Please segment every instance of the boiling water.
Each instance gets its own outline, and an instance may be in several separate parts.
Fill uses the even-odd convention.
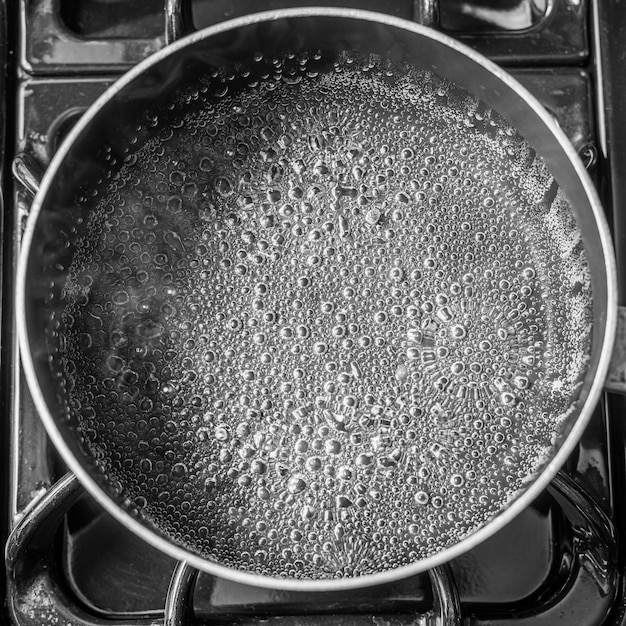
[[[111,151],[109,180],[79,202],[93,208],[64,287],[62,359],[69,407],[86,448],[95,459],[105,487],[127,508],[174,541],[225,565],[264,575],[318,579],[361,575],[404,565],[451,546],[495,516],[530,482],[554,452],[584,373],[591,334],[591,294],[584,252],[568,205],[542,161],[502,118],[466,93],[431,74],[404,67],[398,71],[377,59],[343,59],[330,66],[317,56],[254,61],[236,74],[208,76],[171,102],[165,113],[149,113],[137,131],[150,130],[148,142],[132,138],[122,166]]]

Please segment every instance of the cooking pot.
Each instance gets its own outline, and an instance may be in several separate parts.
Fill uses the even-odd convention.
[[[541,493],[574,448],[604,387],[616,331],[617,314],[615,268],[608,226],[584,164],[549,113],[506,72],[464,45],[428,28],[381,14],[349,9],[302,8],[257,13],[193,33],[145,60],[118,81],[83,115],[51,162],[36,193],[24,235],[17,282],[18,330],[24,370],[36,405],[50,437],[73,473],[106,510],[147,542],[197,569],[242,582],[284,589],[328,590],[384,583],[441,565],[495,533]]]

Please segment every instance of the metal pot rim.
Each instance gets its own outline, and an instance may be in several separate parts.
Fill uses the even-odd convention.
[[[609,364],[616,330],[617,310],[617,280],[611,237],[597,193],[575,150],[561,129],[535,97],[500,67],[467,46],[448,36],[418,24],[384,14],[354,9],[318,7],[308,7],[260,12],[231,20],[191,34],[151,55],[128,72],[98,98],[77,123],[50,163],[33,203],[23,237],[17,275],[17,329],[24,371],[37,409],[53,443],[71,470],[104,509],[141,538],[163,552],[200,570],[241,583],[268,588],[304,591],[326,591],[357,588],[388,583],[423,572],[456,557],[477,545],[506,525],[525,508],[545,489],[572,451],[582,434],[602,392]],[[571,430],[552,460],[525,490],[504,510],[481,527],[453,546],[417,562],[390,570],[357,577],[329,580],[291,579],[258,575],[230,568],[211,561],[172,543],[143,524],[124,510],[104,491],[75,457],[63,437],[48,407],[36,377],[26,322],[25,286],[26,268],[36,223],[48,191],[61,164],[75,141],[89,126],[92,119],[98,115],[103,104],[111,100],[139,75],[178,51],[221,33],[257,23],[297,17],[332,17],[374,22],[408,31],[418,36],[432,39],[462,54],[484,68],[517,93],[552,132],[562,150],[581,180],[591,204],[598,227],[607,276],[606,322],[601,353],[589,393]]]

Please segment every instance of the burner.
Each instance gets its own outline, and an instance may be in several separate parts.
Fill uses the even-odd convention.
[[[197,619],[257,623],[259,618],[284,623],[353,623],[357,618],[367,623],[432,623],[437,614],[448,624],[591,624],[619,623],[622,599],[620,502],[625,488],[624,427],[618,420],[625,407],[621,398],[599,405],[575,453],[546,493],[500,532],[440,570],[391,584],[347,593],[296,593],[259,589],[196,573],[143,543],[100,509],[65,471],[41,425],[22,376],[10,320],[12,305],[5,303],[5,380],[11,380],[4,391],[11,422],[9,515],[13,531],[8,544],[8,602],[12,621],[19,626],[52,623],[127,625],[167,623],[180,625],[194,613]],[[19,80],[15,86],[17,126],[12,152],[26,154],[21,172],[45,167],[68,131],[86,108],[124,71],[163,46],[161,1],[115,0],[19,0],[19,14],[22,37]],[[484,7],[486,2],[442,2],[435,25],[504,65],[542,101],[586,160],[603,196],[620,197],[621,142],[611,141],[619,129],[619,116],[608,118],[605,135],[596,85],[598,63],[607,63],[609,85],[600,85],[607,98],[615,98],[624,68],[617,65],[619,39],[606,35],[599,50],[589,46],[592,16],[586,0],[537,0],[525,2],[527,21],[511,32],[509,22],[480,19],[486,12],[469,12],[462,7]],[[18,184],[8,194],[5,227],[5,298],[11,287],[20,235],[33,194]],[[258,0],[194,0],[191,14],[197,27],[258,10]],[[407,19],[432,13],[432,3],[395,0],[384,5],[388,12]],[[601,5],[597,17],[605,32],[615,24],[626,24],[626,10]],[[333,3],[381,10],[377,0],[353,0]],[[302,3],[271,0],[264,5],[273,8]],[[614,162],[603,159],[607,142],[617,155]],[[3,189],[11,189],[4,173]]]

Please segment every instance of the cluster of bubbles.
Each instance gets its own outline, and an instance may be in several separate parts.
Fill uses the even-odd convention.
[[[106,485],[125,506],[175,542],[224,565],[264,575],[317,579],[363,575],[404,565],[453,545],[496,515],[544,465],[564,428],[564,416],[575,399],[590,341],[591,288],[581,246],[569,245],[569,256],[552,243],[545,216],[559,213],[571,243],[578,236],[565,199],[540,159],[503,119],[482,103],[432,73],[355,56],[332,61],[314,53],[276,59],[256,58],[243,68],[204,77],[163,111],[147,113],[143,126],[152,132],[119,163],[111,150],[111,181],[79,202],[90,208],[89,227],[80,240],[64,285],[63,358],[69,409]]]

